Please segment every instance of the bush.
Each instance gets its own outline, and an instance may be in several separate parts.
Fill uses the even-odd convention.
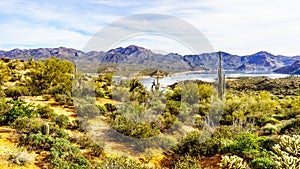
[[[175,162],[174,166],[172,166],[172,168],[177,169],[202,169],[199,163],[199,160],[197,158],[188,156],[183,156],[185,157],[181,157],[178,161]]]
[[[59,115],[53,116],[55,117],[51,120],[56,124],[61,128],[64,128],[68,125],[69,121],[69,120],[68,116],[61,114],[63,115]]]
[[[68,140],[59,138],[56,138],[54,143],[50,150],[50,154],[48,158],[48,162],[49,161],[52,168],[63,169],[78,168],[91,168],[89,161],[79,154],[79,149],[76,147],[70,144],[70,142]]]
[[[33,105],[29,104],[27,105],[22,102],[18,100],[16,101],[10,100],[6,102],[7,106],[9,107],[7,111],[2,114],[0,114],[0,123],[9,124],[9,123],[13,123],[17,118],[22,117],[26,117],[30,118],[36,115],[35,108]]]
[[[271,135],[271,134],[275,134],[279,131],[278,130],[276,126],[269,123],[267,125],[262,128],[264,132],[264,134]]]
[[[87,118],[93,118],[99,115],[100,115],[100,111],[98,107],[96,105],[92,104],[82,104],[84,105],[80,105],[76,106],[76,113],[78,117]]]
[[[116,169],[148,169],[148,167],[147,167],[143,164],[137,160],[128,158],[128,157],[123,156],[119,157],[113,156],[109,156],[111,157],[108,157],[104,160],[94,165],[95,168]]]
[[[300,119],[292,119],[290,123],[287,124],[282,127],[279,134],[300,134]]]
[[[55,97],[55,101],[59,103],[61,105],[67,104],[68,98],[68,96],[64,94],[56,94]]]
[[[47,119],[49,118],[53,118],[55,114],[54,111],[50,106],[46,105],[47,106],[38,105],[36,109],[36,111],[40,116],[42,118],[47,118]]]
[[[38,134],[31,134],[27,135],[23,134],[20,139],[19,144],[26,147],[30,150],[43,150],[47,151],[51,148],[55,141],[56,140],[52,137],[48,135],[44,135],[40,133],[36,133]]]
[[[250,163],[250,167],[253,169],[276,169],[277,167],[276,165],[271,159],[267,158],[259,158],[252,160]]]
[[[229,145],[226,147],[225,148],[225,152],[230,153],[232,153],[241,157],[248,161],[252,160],[259,157],[266,157],[271,155],[272,153],[261,146],[261,142],[258,136],[250,133],[245,133],[247,134],[242,134],[237,137],[234,142]]]
[[[182,156],[189,155],[193,157],[204,156],[212,156],[218,153],[223,149],[222,144],[222,138],[221,140],[219,136],[213,134],[212,136],[209,132],[205,132],[194,131],[187,134],[187,136],[182,139],[182,141],[177,144],[172,150],[176,154],[180,156]]]
[[[17,130],[18,130],[23,133],[35,133],[42,132],[42,127],[44,123],[41,119],[36,118],[20,117],[19,117],[12,123],[12,127]]]
[[[53,97],[49,94],[44,94],[43,93],[42,98],[46,101],[50,100],[51,97]]]
[[[16,87],[11,87],[7,88],[7,90],[5,92],[6,96],[9,97],[13,98],[13,100],[19,100],[17,99],[21,96],[24,96],[29,94],[28,89],[24,86],[14,86]]]

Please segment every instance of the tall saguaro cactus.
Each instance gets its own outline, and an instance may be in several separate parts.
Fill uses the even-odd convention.
[[[222,73],[222,55],[221,51],[218,52],[219,60],[218,76],[218,95],[221,100],[222,100],[225,92],[225,74]]]

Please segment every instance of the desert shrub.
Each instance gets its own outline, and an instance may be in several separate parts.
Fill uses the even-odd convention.
[[[61,105],[67,104],[68,99],[69,99],[67,95],[63,94],[56,94],[55,97],[55,101],[59,103]]]
[[[171,114],[176,116],[177,115],[180,113],[181,109],[181,102],[170,100],[168,100],[166,106],[166,111],[171,113]]]
[[[72,168],[76,169],[91,168],[89,161],[79,154],[79,149],[76,147],[70,144],[68,140],[60,138],[56,138],[55,141],[50,150],[50,153],[48,157],[48,161],[49,161],[52,168],[63,169],[67,169]]]
[[[105,92],[104,92],[98,88],[96,88],[95,92],[95,96],[99,98],[104,98],[105,96]]]
[[[235,155],[231,156],[229,156],[225,155],[227,156],[222,156],[222,161],[221,159],[220,167],[223,169],[246,169],[246,166],[244,162],[243,164],[243,158],[241,158]]]
[[[92,118],[97,116],[100,115],[100,111],[98,107],[96,105],[92,104],[84,104],[76,106],[76,112],[78,117]]]
[[[112,112],[117,110],[116,106],[114,104],[110,103],[105,103],[104,105],[107,111]]]
[[[100,113],[104,113],[107,112],[106,107],[101,105],[97,105],[98,109],[99,109]]]
[[[28,89],[24,86],[17,86],[13,87],[10,87],[5,90],[5,93],[7,97],[11,97],[14,100],[19,100],[17,99],[21,96],[25,96],[29,94]]]
[[[199,159],[194,157],[186,156],[180,158],[174,163],[174,167],[173,165],[172,168],[177,169],[191,169],[189,168],[196,169],[202,169],[202,168],[199,163]]]
[[[85,149],[89,148],[93,143],[94,145],[94,142],[90,137],[85,135],[86,136],[81,136],[76,140],[76,144],[78,144],[80,149]]]
[[[268,151],[273,151],[273,149],[274,145],[279,143],[279,140],[277,138],[262,136],[260,137],[259,138],[258,142],[260,146],[261,147],[267,150]]]
[[[95,164],[94,166],[95,168],[104,169],[115,169],[117,168],[122,169],[147,169],[149,168],[140,162],[140,161],[123,156],[118,157],[114,156],[110,156],[112,157],[108,157],[104,160]]]
[[[32,104],[25,104],[22,102],[18,100],[16,101],[10,100],[6,102],[6,103],[8,107],[6,111],[4,113],[0,114],[0,123],[6,124],[13,123],[17,118],[22,117],[26,117],[30,118],[36,115],[35,108]]]
[[[43,93],[42,98],[46,101],[50,100],[51,97],[53,97],[49,94],[44,94]]]
[[[66,138],[68,137],[68,133],[62,128],[60,128],[57,124],[53,123],[49,123],[49,131],[51,136],[55,138]]]
[[[172,150],[176,155],[182,156],[189,155],[193,157],[204,156],[212,156],[218,153],[223,149],[222,144],[222,139],[219,138],[219,136],[211,134],[207,132],[204,132],[195,131],[188,133]]]
[[[53,117],[52,121],[60,127],[58,128],[64,128],[68,125],[69,121],[69,120],[68,116],[61,114],[63,115],[57,115]]]
[[[48,105],[45,106],[39,105],[36,107],[36,113],[37,113],[39,114],[41,118],[48,118],[46,119],[50,118],[53,118],[55,114],[53,109]]]
[[[259,137],[257,135],[249,133],[239,135],[237,138],[235,138],[234,142],[229,145],[226,147],[225,148],[225,152],[240,156],[241,157],[248,161],[252,160],[259,157],[267,157],[271,155],[272,153],[261,146],[261,142]]]
[[[69,129],[75,130],[78,129],[79,131],[81,126],[79,120],[77,119],[75,120],[69,121],[69,122],[66,128]]]
[[[278,130],[276,126],[269,123],[267,125],[262,128],[264,132],[264,134],[268,134],[267,135],[271,134],[275,134],[279,131]]]
[[[115,100],[123,102],[128,101],[129,101],[129,93],[130,95],[128,88],[120,87],[114,87],[112,90],[112,98]]]
[[[279,121],[273,117],[267,117],[269,118],[265,118],[263,124],[267,124],[268,123],[273,124],[277,124]]]
[[[154,126],[153,128],[150,123],[146,122],[136,122],[121,115],[118,115],[115,119],[110,121],[110,123],[113,129],[125,135],[130,137],[141,138],[147,138],[155,136],[161,133],[159,128]]]
[[[253,169],[276,169],[277,167],[276,165],[271,159],[267,158],[258,158],[253,160],[252,160],[249,165],[251,165],[249,166]]]
[[[49,151],[53,144],[54,144],[55,140],[54,138],[48,135],[44,135],[40,133],[36,133],[38,134],[31,134],[27,135],[23,134],[20,139],[19,141],[19,145],[26,147],[30,150],[44,150]]]
[[[11,125],[13,128],[23,133],[35,133],[42,132],[42,127],[44,123],[41,119],[36,118],[20,117],[19,116]]]
[[[22,148],[17,148],[14,150],[9,152],[8,157],[8,161],[15,164],[22,166],[27,165],[25,164],[30,164],[33,160],[34,158]]]
[[[300,134],[300,119],[291,119],[291,121],[283,126],[280,131],[280,134]]]

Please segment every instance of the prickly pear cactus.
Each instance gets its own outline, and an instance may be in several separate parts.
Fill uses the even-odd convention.
[[[274,145],[274,147],[273,148],[276,153],[276,154],[273,158],[274,162],[278,165],[279,168],[286,169],[299,169],[300,167],[300,136],[298,135],[291,136],[283,135],[280,139],[280,140],[279,144]]]
[[[231,156],[229,156],[225,155],[227,156],[222,156],[222,161],[221,159],[220,167],[223,169],[245,169],[246,167],[246,166],[243,162],[243,158],[241,158],[235,155]]]

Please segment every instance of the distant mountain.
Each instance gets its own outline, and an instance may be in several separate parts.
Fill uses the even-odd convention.
[[[148,68],[156,68],[163,69],[167,71],[179,71],[202,70],[206,70],[217,69],[218,63],[218,53],[208,53],[193,55],[185,55],[183,56],[176,53],[170,53],[165,55],[154,53],[150,50],[145,48],[133,45],[124,48],[121,47],[107,51],[108,52],[98,51],[85,52],[75,49],[62,47],[56,48],[23,49],[25,50],[16,49],[9,51],[0,51],[0,57],[6,57],[16,59],[26,59],[31,58],[44,60],[52,56],[71,61],[82,61],[92,63],[122,64],[129,65],[139,65]],[[300,56],[295,56],[291,57],[278,55],[278,56],[272,54],[264,51],[251,55],[243,56],[233,55],[228,53],[222,52],[223,60],[223,67],[225,70],[240,71],[268,72],[276,70],[282,67],[291,65],[298,60],[300,60]]]
[[[285,66],[278,69],[273,72],[280,73],[289,74],[296,75],[300,75],[300,60],[297,61],[293,63],[293,64],[289,66]]]

